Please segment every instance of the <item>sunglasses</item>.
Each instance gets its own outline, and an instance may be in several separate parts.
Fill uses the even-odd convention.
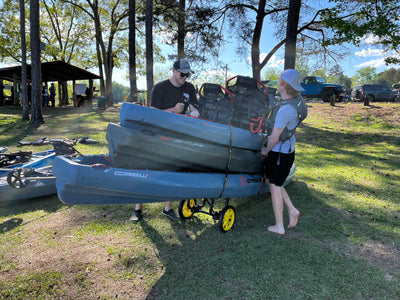
[[[190,73],[184,73],[180,72],[180,77],[183,77],[181,78],[185,77],[189,78],[190,77]]]

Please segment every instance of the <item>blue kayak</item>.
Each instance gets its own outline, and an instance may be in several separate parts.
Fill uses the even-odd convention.
[[[263,165],[262,158],[259,151],[227,146],[200,139],[196,139],[182,134],[176,134],[167,129],[152,128],[142,124],[135,128],[128,128],[112,123],[108,124],[106,137],[108,142],[109,156],[113,166],[128,169],[138,169],[165,170],[183,172],[183,171],[198,172],[213,172],[224,173],[228,171],[232,173],[262,173],[263,169]]]
[[[263,166],[260,151],[263,141],[263,135],[259,133],[252,133],[251,131],[197,118],[167,112],[134,104],[124,103],[120,111],[120,125],[110,123],[107,128],[107,137],[110,159],[113,166],[129,169],[141,169],[199,172],[235,173],[258,174],[263,172]]]
[[[40,168],[45,167],[52,164],[54,160],[55,156],[55,152],[54,149],[50,149],[52,150],[47,150],[39,152],[32,153],[28,157],[29,161],[25,161],[24,156],[25,155],[18,156],[17,154],[15,158],[15,163],[12,164],[3,168],[0,168],[0,177],[3,176],[7,176],[7,175],[11,169],[23,167],[24,168]],[[1,154],[5,156],[8,154],[6,153]]]
[[[219,145],[258,151],[262,148],[263,136],[261,133],[253,133],[248,130],[201,119],[178,114],[171,113],[156,109],[130,103],[123,103],[120,110],[120,120],[121,126],[129,128],[137,128],[141,126],[145,126],[149,129],[153,128],[157,131],[162,130],[166,135],[170,134],[177,134],[194,139],[202,140]]]
[[[48,151],[37,152],[32,154],[29,161],[22,163],[17,163],[6,167],[8,168],[0,168],[0,203],[6,203],[18,200],[27,199],[49,195],[56,194],[55,180],[52,174],[52,166],[55,156],[55,150],[46,150]],[[11,170],[13,172],[13,176],[11,179],[15,184],[13,188],[7,181],[7,177]],[[24,173],[18,171],[18,169],[23,169],[29,179],[21,175]],[[19,181],[15,176],[21,176]]]
[[[88,155],[75,157],[57,156],[54,161],[53,172],[56,178],[56,184],[58,197],[63,203],[71,205],[88,204],[128,204],[173,201],[194,198],[221,198],[247,196],[262,194],[268,192],[268,186],[264,184],[261,174],[232,174],[197,172],[180,172],[126,169],[112,167],[108,156],[102,155]],[[295,173],[294,165],[285,183],[290,183]]]

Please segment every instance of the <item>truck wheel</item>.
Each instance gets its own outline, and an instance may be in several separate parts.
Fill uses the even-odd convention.
[[[333,95],[328,94],[330,93],[326,93],[321,96],[323,97],[321,97],[323,102],[330,102],[330,100],[332,96]]]
[[[332,90],[327,89],[327,90],[322,91],[321,96],[323,102],[330,102],[331,97],[334,95],[334,91]]]

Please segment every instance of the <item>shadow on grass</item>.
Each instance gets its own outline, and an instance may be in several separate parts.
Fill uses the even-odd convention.
[[[2,223],[0,223],[0,234],[4,233],[8,231],[10,231],[18,227],[22,224],[23,220],[20,218],[13,218],[11,219],[6,221]]]
[[[325,297],[329,298],[368,297],[397,297],[400,292],[395,282],[385,282],[382,266],[378,261],[360,259],[355,253],[349,254],[345,249],[353,236],[369,239],[372,233],[376,236],[389,234],[379,230],[364,220],[349,216],[341,211],[326,204],[321,200],[329,196],[312,190],[303,182],[293,182],[287,189],[293,201],[302,213],[298,227],[287,231],[287,235],[281,236],[267,232],[267,226],[273,223],[274,219],[269,195],[239,198],[233,198],[231,203],[237,210],[237,222],[234,228],[225,234],[219,232],[217,224],[205,228],[202,222],[185,223],[172,221],[173,237],[160,231],[144,220],[140,224],[147,237],[153,242],[165,271],[162,276],[152,288],[146,299],[169,299],[178,298],[182,295],[191,299],[202,299],[210,297],[214,299],[244,299],[268,297],[272,299],[279,298],[287,299],[292,298]],[[360,283],[365,287],[360,292]],[[173,239],[178,236],[178,242]]]
[[[224,234],[218,230],[218,222],[205,220],[202,215],[195,214],[192,219],[177,221],[170,220],[160,215],[161,205],[147,207],[144,219],[132,226],[126,225],[127,219],[133,210],[133,206],[92,206],[84,208],[97,213],[92,216],[101,228],[110,228],[110,221],[117,228],[123,228],[130,237],[135,232],[149,241],[123,248],[123,255],[129,262],[122,271],[129,277],[141,276],[140,284],[152,283],[146,299],[181,299],[183,294],[186,299],[265,299],[336,298],[340,299],[353,298],[399,298],[400,292],[396,280],[385,280],[391,276],[400,276],[400,272],[392,261],[393,257],[383,257],[371,252],[370,256],[359,255],[363,245],[356,242],[370,240],[380,243],[379,237],[391,238],[399,242],[395,232],[390,232],[379,226],[379,222],[329,205],[326,199],[334,198],[334,202],[340,202],[339,196],[317,191],[303,181],[295,180],[286,187],[295,205],[301,212],[301,217],[297,228],[288,230],[284,236],[269,233],[266,227],[274,222],[274,218],[269,194],[250,197],[232,198],[229,204],[235,207],[237,214],[235,228]],[[142,259],[138,253],[143,245],[155,251],[147,252]],[[218,199],[216,203],[218,210],[224,206],[224,199]],[[147,262],[143,266],[134,264],[138,260]],[[154,257],[160,263],[151,263]],[[395,248],[389,246],[382,244],[390,250]],[[180,203],[173,203],[174,209]],[[160,279],[153,282],[153,276]]]
[[[5,217],[14,215],[18,215],[29,212],[38,210],[42,210],[49,213],[52,213],[57,211],[65,205],[60,201],[56,195],[41,197],[23,200],[8,202],[10,203],[4,203],[0,204],[0,217]]]

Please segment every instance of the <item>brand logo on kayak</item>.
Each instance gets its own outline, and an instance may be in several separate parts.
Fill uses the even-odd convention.
[[[185,140],[178,139],[162,136],[161,135],[160,140],[171,141],[177,143],[179,143],[196,147],[204,148],[204,144],[202,144]]]
[[[150,174],[141,173],[137,173],[125,171],[116,171],[115,170],[114,175],[119,176],[125,176],[139,178],[146,178],[150,177]]]
[[[249,184],[254,183],[252,184],[256,183],[260,183],[262,182],[262,178],[247,178],[247,179],[243,176],[241,176],[240,181],[241,181],[241,185],[244,186],[246,186],[249,182]]]
[[[249,178],[248,180],[247,178],[247,183],[260,183],[262,182],[262,178]]]

